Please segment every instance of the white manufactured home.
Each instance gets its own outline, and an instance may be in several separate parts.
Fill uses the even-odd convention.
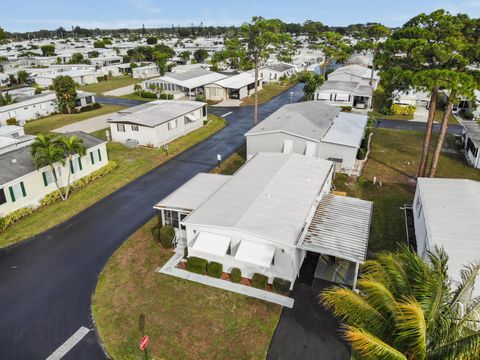
[[[329,80],[315,90],[314,100],[323,102],[329,105],[344,107],[353,107],[361,109],[370,109],[372,105],[372,101],[373,91],[371,86],[367,85],[362,85],[357,81],[343,81]]]
[[[53,174],[50,168],[46,167],[36,170],[32,157],[30,152],[29,142],[23,142],[20,147],[14,149],[0,154],[0,199],[0,217],[5,216],[14,211],[26,207],[37,207],[42,199],[48,194],[56,190]],[[56,173],[59,179],[60,186],[67,186],[68,168],[72,170],[71,179],[71,183],[90,174],[94,171],[100,169],[108,163],[108,157],[106,147],[106,141],[82,132],[66,133],[66,136],[75,135],[82,139],[87,149],[86,155],[81,157],[75,155],[70,163],[66,162],[64,166],[60,163],[55,165]]]
[[[255,79],[252,74],[244,72],[244,73],[237,74],[211,83],[204,86],[204,93],[206,100],[211,100],[216,101],[230,99],[234,99],[241,100],[250,95],[255,93]],[[257,87],[259,91],[262,87],[262,81],[258,79],[258,83]]]
[[[287,79],[295,75],[297,71],[294,65],[281,63],[277,63],[279,64],[275,64],[262,67],[259,70],[259,77],[264,84],[270,83],[274,83],[278,82],[282,79]]]
[[[175,227],[177,236],[175,243],[178,250],[187,247],[188,255],[222,263],[224,272],[229,272],[234,268],[240,269],[243,277],[250,278],[256,273],[267,276],[271,283],[275,277],[290,281],[292,287],[308,251],[319,253],[338,270],[334,280],[354,287],[358,271],[358,264],[366,260],[372,204],[362,200],[332,195],[333,162],[297,154],[259,153],[250,160],[232,176],[209,174],[199,174],[154,206],[162,215],[163,223]]]
[[[28,121],[48,116],[58,111],[57,106],[57,99],[54,92],[45,92],[41,94],[30,96],[23,96],[16,98],[15,102],[12,104],[0,107],[0,125],[5,125],[8,119],[16,119],[20,125],[24,125]],[[95,102],[95,94],[81,91],[77,91],[77,97],[75,105],[76,110]]]
[[[247,146],[247,157],[251,159],[255,154],[263,152],[295,153],[327,160],[335,162],[337,172],[351,173],[356,168],[358,152],[364,138],[367,116],[343,112],[337,107],[331,106],[315,101],[308,101],[283,106],[245,134]]]
[[[42,74],[37,75],[34,79],[37,84],[42,87],[47,88],[52,85],[54,79],[59,76],[68,76],[72,78],[77,84],[82,85],[97,83],[97,78],[99,75],[96,71],[92,70],[70,70],[68,71],[56,71],[48,73]]]
[[[434,251],[435,247],[443,247],[449,257],[448,266],[448,274],[453,281],[458,283],[461,279],[461,271],[464,266],[480,261],[480,182],[466,179],[419,178],[412,208],[413,212],[417,252],[421,257],[426,258],[428,251]],[[473,296],[480,296],[480,278],[477,277]]]
[[[328,81],[339,81],[358,82],[359,85],[372,87],[374,91],[377,88],[380,78],[378,74],[378,71],[374,71],[372,80],[372,76],[372,70],[364,66],[356,64],[352,64],[336,68],[332,73],[328,74]],[[370,79],[373,82],[370,85]]]
[[[205,103],[193,101],[158,100],[119,111],[113,118],[109,119],[111,137],[113,141],[135,145],[139,145],[153,147],[159,147],[170,142],[175,139],[203,126],[207,118],[207,107]]]
[[[464,143],[464,150],[466,158],[469,164],[475,168],[480,170],[480,125],[475,121],[470,121],[466,120],[462,122],[463,128],[463,133],[462,135]]]

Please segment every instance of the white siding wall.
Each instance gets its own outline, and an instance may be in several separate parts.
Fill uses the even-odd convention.
[[[423,208],[423,204],[421,199],[421,195],[417,187],[414,199],[413,206],[413,210],[415,233],[417,245],[417,252],[420,257],[424,258],[426,255],[426,253],[429,249],[428,237],[427,230],[427,226],[425,220]]]
[[[203,126],[203,123],[208,117],[202,117],[202,108],[194,111],[193,114],[199,120],[185,124],[183,115],[177,118],[177,128],[169,130],[168,126],[168,122],[160,125],[154,128],[138,125],[138,131],[132,131],[132,124],[124,124],[125,132],[119,132],[118,129],[117,123],[111,123],[110,126],[112,140],[118,142],[123,143],[127,140],[134,139],[138,141],[139,145],[159,147],[175,139]]]
[[[7,202],[0,206],[0,216],[4,216],[18,209],[25,207],[33,207],[38,206],[39,201],[46,195],[56,190],[54,181],[45,187],[42,172],[51,170],[47,167],[37,170],[32,172],[3,185],[4,190]],[[75,171],[71,176],[71,183],[83,177],[104,166],[108,163],[108,157],[105,142],[87,150],[87,155],[81,158],[82,166],[82,170]],[[26,194],[26,197],[17,197],[14,202],[8,189],[12,186],[15,186],[21,182],[23,182]],[[59,179],[60,186],[66,186],[69,167],[68,161],[65,166],[57,165],[57,175]],[[90,152],[94,152],[95,156],[99,148],[101,155],[101,161],[98,161],[98,157],[95,157],[95,162],[93,165],[91,162]],[[78,162],[78,156],[75,156],[73,161]]]

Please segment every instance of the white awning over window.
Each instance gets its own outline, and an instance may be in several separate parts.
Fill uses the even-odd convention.
[[[293,141],[291,140],[286,139],[285,141],[284,139],[283,152],[283,153],[288,154],[292,153],[293,145]]]
[[[269,245],[247,241],[241,241],[238,249],[235,255],[235,259],[244,262],[263,267],[267,268],[271,266],[275,251],[275,247]]]
[[[186,117],[191,121],[195,121],[197,120],[195,116],[192,114],[187,114]]]
[[[328,93],[318,93],[317,96],[317,100],[330,100],[330,94]]]
[[[347,94],[336,94],[335,99],[337,101],[349,101],[349,95]]]
[[[231,239],[229,237],[221,235],[204,232],[200,232],[192,248],[197,251],[208,254],[219,256],[224,256],[229,248]]]

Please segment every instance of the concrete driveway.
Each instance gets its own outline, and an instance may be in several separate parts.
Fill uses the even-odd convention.
[[[97,340],[91,313],[91,297],[96,285],[99,274],[114,251],[132,234],[154,215],[153,205],[200,172],[210,172],[217,164],[216,157],[218,153],[225,159],[245,143],[244,135],[253,125],[253,107],[235,108],[216,108],[209,111],[218,115],[230,113],[226,118],[229,123],[219,132],[123,187],[61,224],[14,246],[0,250],[0,360],[46,359],[52,354],[65,353],[65,358],[93,360],[107,358]],[[259,107],[259,118],[263,119],[283,105],[290,102],[290,94],[282,94]]]
[[[108,96],[121,96],[131,94],[134,92],[134,85],[130,85],[123,87],[119,88],[103,93],[103,95]]]

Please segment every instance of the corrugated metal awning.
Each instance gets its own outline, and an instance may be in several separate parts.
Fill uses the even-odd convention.
[[[298,247],[302,249],[336,257],[359,263],[365,262],[366,258],[370,229],[371,217],[373,206],[372,202],[362,200],[353,198],[329,194],[323,197],[317,208],[303,240],[299,243]]]

